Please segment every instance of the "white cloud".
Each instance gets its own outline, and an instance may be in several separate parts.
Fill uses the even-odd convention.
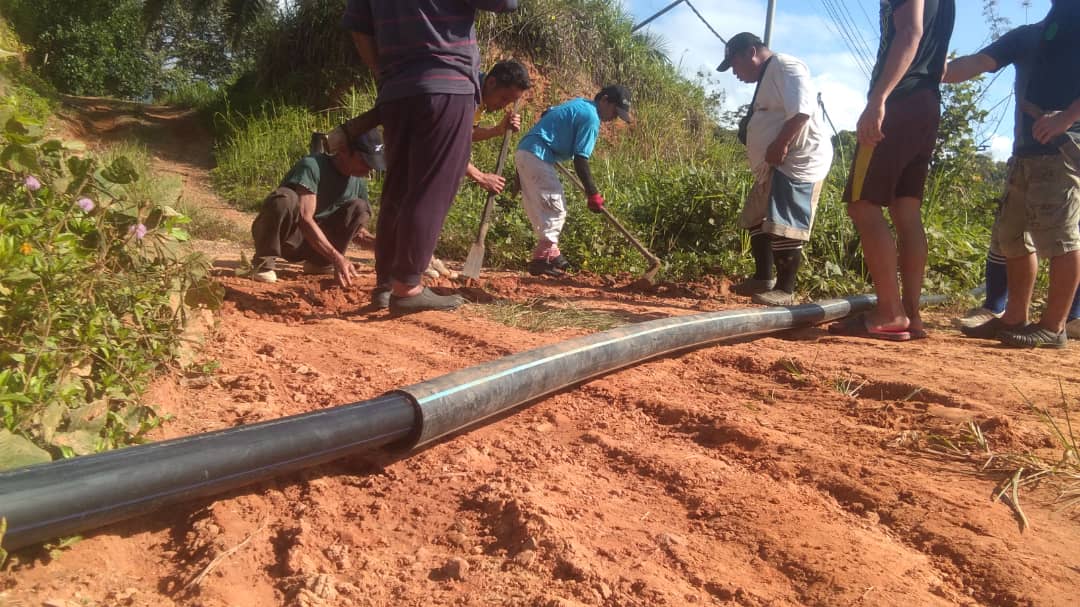
[[[1011,154],[1013,142],[1013,138],[1000,135],[995,135],[991,138],[990,145],[990,153],[994,160],[1001,161],[1006,161]]]

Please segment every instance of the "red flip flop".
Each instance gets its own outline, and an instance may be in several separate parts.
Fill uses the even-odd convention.
[[[830,334],[837,335],[859,337],[898,342],[910,341],[912,337],[911,332],[905,329],[872,329],[868,327],[865,312],[845,318],[829,325],[828,330]]]

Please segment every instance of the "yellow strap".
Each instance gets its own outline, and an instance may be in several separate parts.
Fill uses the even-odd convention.
[[[865,146],[859,145],[857,148],[853,172],[854,170],[852,185],[851,202],[862,200],[862,193],[865,181],[873,154],[875,146]]]

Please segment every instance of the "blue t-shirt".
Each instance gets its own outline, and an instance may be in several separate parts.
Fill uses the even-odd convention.
[[[544,112],[540,120],[521,140],[517,149],[530,152],[545,162],[553,163],[568,160],[575,156],[590,158],[599,134],[601,120],[595,103],[583,98],[576,98],[561,104],[550,108]]]
[[[1042,23],[1019,26],[1010,31],[979,52],[992,58],[998,67],[996,71],[1013,64],[1015,70],[1014,92],[1016,100],[1023,99],[1029,82],[1042,31]],[[1035,140],[1030,131],[1034,120],[1022,111],[1020,104],[1016,102],[1013,153],[1017,155],[1042,154],[1047,153],[1044,146]],[[1049,153],[1053,153],[1057,150],[1050,146]]]

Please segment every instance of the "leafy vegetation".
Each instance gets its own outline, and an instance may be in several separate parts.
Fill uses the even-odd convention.
[[[175,357],[188,307],[219,304],[222,292],[207,279],[207,262],[178,246],[188,238],[186,218],[166,204],[175,199],[179,182],[149,178],[149,156],[137,148],[116,149],[100,156],[89,154],[81,143],[45,137],[41,116],[28,112],[17,89],[0,103],[0,469],[51,459],[95,452],[140,441],[146,432],[161,422],[161,417],[138,401],[154,370]]]
[[[0,8],[23,40],[33,41],[26,58],[42,77],[63,92],[80,95],[110,96],[140,100],[163,97],[199,84],[215,90],[230,84],[237,75],[251,65],[258,42],[273,22],[274,6],[262,0],[78,0],[0,0]]]

